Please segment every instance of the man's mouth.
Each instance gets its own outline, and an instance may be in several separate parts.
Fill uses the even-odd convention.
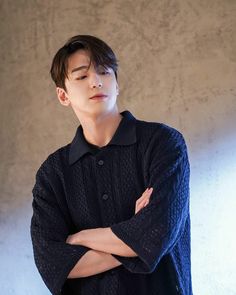
[[[107,97],[108,96],[102,93],[98,93],[100,94],[96,94],[93,96],[89,98],[91,99],[103,99]]]

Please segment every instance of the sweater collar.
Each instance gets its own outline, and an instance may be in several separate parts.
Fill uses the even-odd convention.
[[[136,143],[136,118],[127,110],[120,113],[123,117],[110,142],[105,146],[116,145],[130,145]],[[83,130],[81,124],[77,129],[76,134],[73,140],[70,145],[69,156],[69,164],[71,165],[81,158],[84,154],[89,153],[93,154],[95,147],[91,144],[87,142],[83,134]]]

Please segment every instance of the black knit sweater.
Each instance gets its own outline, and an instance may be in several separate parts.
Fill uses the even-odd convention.
[[[53,294],[80,295],[169,295],[174,294],[191,295],[190,236],[189,195],[189,164],[185,142],[181,134],[174,129],[163,124],[138,120],[128,110],[121,113],[123,117],[111,141],[105,147],[97,148],[87,142],[84,136],[82,126],[78,127],[75,137],[71,143],[57,150],[46,159],[37,172],[35,185],[33,189],[33,215],[31,223],[31,233],[36,265],[46,285]],[[138,257],[124,257],[113,255],[123,264],[111,270],[90,277],[74,279],[67,279],[68,274],[77,262],[90,248],[70,245],[65,242],[68,235],[86,229],[110,226],[115,234],[137,253]],[[154,188],[148,205],[135,214],[135,203],[147,187]]]

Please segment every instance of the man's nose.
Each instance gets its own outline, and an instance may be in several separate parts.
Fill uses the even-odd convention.
[[[93,73],[91,76],[91,80],[90,82],[91,88],[101,88],[102,86],[102,82],[101,78],[98,73]]]

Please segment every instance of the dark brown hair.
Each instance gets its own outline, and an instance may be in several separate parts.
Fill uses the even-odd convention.
[[[100,39],[96,37],[88,35],[78,35],[69,39],[62,48],[59,49],[53,59],[50,72],[51,76],[57,87],[60,87],[66,90],[65,79],[68,78],[67,71],[68,73],[68,59],[72,54],[78,50],[82,49],[87,50],[90,56],[90,64],[92,63],[96,66],[102,66],[106,68],[111,68],[114,72],[117,80],[117,75],[118,63],[117,59],[114,53],[110,47],[106,43]]]

